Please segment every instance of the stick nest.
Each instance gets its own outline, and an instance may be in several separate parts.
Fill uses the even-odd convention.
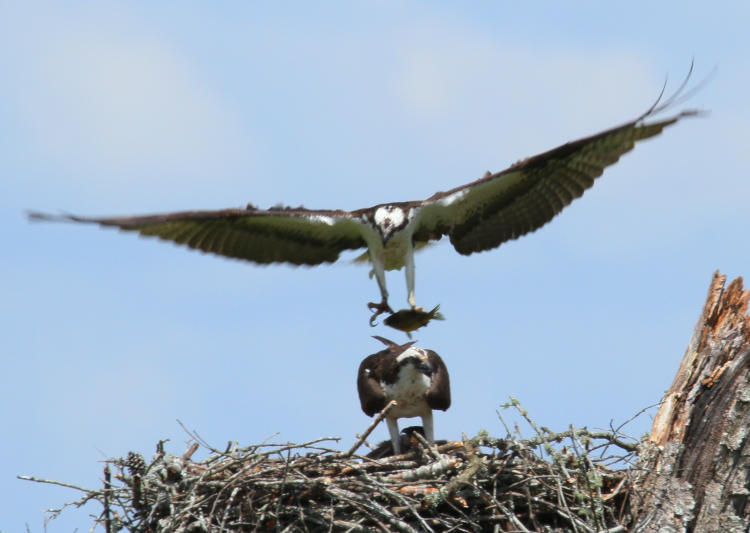
[[[197,439],[183,455],[167,454],[161,441],[151,462],[131,451],[126,457],[107,461],[103,489],[89,490],[53,481],[85,492],[83,499],[67,504],[79,506],[92,500],[100,501],[104,509],[93,519],[108,533],[123,530],[137,532],[354,531],[456,531],[539,531],[612,532],[626,531],[629,469],[637,447],[622,440],[616,430],[600,432],[574,428],[559,434],[534,426],[534,438],[493,438],[485,433],[460,441],[442,441],[430,448],[420,435],[414,435],[405,454],[377,459],[324,447],[331,437],[300,444],[265,444],[243,447],[232,445],[220,452]],[[211,455],[199,462],[191,459],[201,443]]]

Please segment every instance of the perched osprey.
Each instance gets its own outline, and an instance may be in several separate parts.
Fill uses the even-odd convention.
[[[435,442],[432,409],[448,410],[451,403],[449,377],[447,369],[440,356],[432,350],[427,350],[413,346],[414,341],[401,345],[384,338],[374,336],[386,345],[386,349],[366,357],[359,366],[357,381],[358,392],[362,409],[370,417],[380,412],[392,399],[398,402],[386,416],[386,420],[392,443],[394,454],[401,454],[401,443],[397,422],[398,418],[421,417],[426,440],[431,444]]]
[[[385,203],[352,211],[280,207],[265,210],[253,207],[207,211],[189,211],[139,216],[102,218],[29,212],[30,219],[92,223],[161,238],[202,251],[261,264],[284,263],[295,265],[314,265],[335,262],[343,251],[366,248],[380,292],[381,300],[367,305],[373,311],[370,324],[383,312],[393,313],[388,301],[385,271],[405,268],[409,306],[418,315],[410,319],[425,325],[433,317],[416,305],[414,250],[446,235],[457,252],[466,255],[490,249],[542,227],[593,184],[606,167],[615,163],[639,141],[658,135],[663,129],[696,112],[687,110],[673,117],[649,123],[643,120],[668,107],[675,97],[660,106],[655,106],[635,120],[520,161],[503,171],[486,174],[476,181],[434,194],[425,200]]]

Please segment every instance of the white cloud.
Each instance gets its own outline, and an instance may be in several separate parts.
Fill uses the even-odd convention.
[[[662,81],[651,70],[648,61],[631,52],[612,50],[598,51],[570,48],[555,49],[526,47],[503,41],[501,37],[486,35],[474,28],[471,33],[447,24],[437,24],[410,35],[403,45],[402,68],[392,87],[412,112],[426,121],[454,120],[472,129],[480,128],[492,133],[492,144],[496,146],[499,134],[509,141],[526,137],[538,140],[540,150],[549,148],[556,143],[631,119],[649,106],[658,93]]]
[[[39,145],[40,151],[71,165],[102,165],[110,171],[103,181],[121,179],[154,179],[142,173],[143,169],[152,169],[167,181],[170,174],[183,177],[197,166],[210,168],[220,164],[229,152],[252,153],[252,143],[248,139],[248,133],[233,115],[232,111],[181,55],[166,42],[133,31],[119,32],[116,27],[67,27],[30,51],[27,65],[20,68],[30,69],[34,86],[17,95],[23,120]]]

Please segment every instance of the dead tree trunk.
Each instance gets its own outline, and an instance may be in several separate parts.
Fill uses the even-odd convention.
[[[651,436],[641,450],[631,494],[632,532],[747,532],[750,525],[750,321],[747,311],[750,291],[743,289],[742,278],[737,278],[725,289],[726,276],[716,272],[713,277],[704,308],[677,373],[654,420]]]

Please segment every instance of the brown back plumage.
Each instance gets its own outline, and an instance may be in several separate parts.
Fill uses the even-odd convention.
[[[362,410],[369,416],[373,416],[385,407],[388,401],[381,383],[392,384],[396,381],[401,365],[397,360],[398,356],[412,346],[417,341],[411,341],[401,345],[382,337],[375,336],[375,338],[386,344],[386,348],[365,358],[361,363],[358,370],[357,385]],[[427,353],[428,363],[432,369],[431,384],[425,396],[429,406],[433,409],[447,410],[451,404],[449,375],[446,367],[441,357],[435,352],[431,350],[423,350]]]

